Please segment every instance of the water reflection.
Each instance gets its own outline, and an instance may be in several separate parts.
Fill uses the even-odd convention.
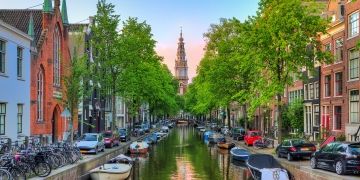
[[[209,146],[202,141],[196,130],[190,127],[179,127],[174,129],[173,129],[167,138],[152,147],[148,157],[141,157],[137,158],[133,171],[131,179],[136,180],[167,180],[165,179],[173,180],[182,179],[180,180],[197,179],[228,180],[247,180],[249,176],[246,172],[245,164],[238,162],[232,162],[231,156],[227,150],[217,148],[216,146]]]

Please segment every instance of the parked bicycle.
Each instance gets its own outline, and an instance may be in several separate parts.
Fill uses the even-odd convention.
[[[274,148],[274,141],[272,139],[268,138],[264,137],[266,138],[257,139],[259,140],[254,141],[254,145],[253,143],[254,148],[259,149],[267,148],[270,147]]]

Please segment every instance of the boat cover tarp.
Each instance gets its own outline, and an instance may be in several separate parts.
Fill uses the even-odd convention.
[[[267,168],[282,168],[280,164],[276,161],[272,155],[264,154],[252,154],[251,156],[250,154],[248,161],[248,165],[252,166],[252,168],[256,168],[260,170],[260,169]]]
[[[251,154],[246,150],[241,148],[235,147],[231,149],[231,154],[238,156],[247,156]]]

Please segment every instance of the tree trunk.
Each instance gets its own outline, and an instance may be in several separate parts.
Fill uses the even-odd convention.
[[[228,105],[227,107],[227,117],[228,123],[228,127],[231,128],[231,118],[230,109]]]
[[[278,124],[278,128],[277,126],[278,132],[278,143],[280,144],[282,141],[282,110],[281,99],[281,95],[279,92],[277,95],[278,106],[277,104],[278,118],[277,116],[278,120],[277,122]]]
[[[116,120],[116,98],[114,90],[113,89],[111,97],[112,99],[112,117],[111,130],[113,131],[115,130]]]
[[[243,111],[244,115],[244,128],[246,132],[247,129],[247,125],[248,127],[247,122],[247,107],[245,103],[244,105],[244,109],[243,107],[244,113]]]

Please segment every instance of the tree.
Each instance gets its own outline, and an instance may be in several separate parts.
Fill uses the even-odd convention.
[[[260,103],[269,102],[276,95],[277,107],[279,113],[277,122],[278,126],[278,139],[280,143],[282,139],[282,118],[281,120],[282,104],[281,99],[285,87],[292,84],[293,80],[290,74],[299,72],[301,68],[305,67],[309,69],[313,68],[315,61],[322,61],[330,59],[330,54],[321,52],[322,46],[318,38],[318,33],[326,33],[327,21],[320,18],[320,16],[313,14],[307,6],[304,6],[300,0],[263,0],[259,2],[260,7],[257,16],[250,20],[253,25],[253,38],[250,38],[252,46],[250,53],[253,57],[253,67],[262,71],[262,75],[258,77],[260,83],[256,83],[254,90]]]
[[[121,71],[118,46],[119,42],[119,36],[117,30],[119,22],[119,15],[114,15],[114,5],[106,3],[106,0],[99,0],[97,6],[97,13],[94,18],[95,24],[92,28],[92,45],[94,49],[95,55],[94,61],[95,61],[96,68],[95,72],[97,73],[96,78],[95,84],[99,83],[101,86],[101,94],[107,95],[111,95],[112,113],[112,117],[111,130],[114,130],[116,122],[116,96],[119,92],[119,85],[117,82],[119,78]]]
[[[79,103],[82,98],[86,97],[87,93],[86,90],[83,85],[83,82],[87,81],[89,74],[86,64],[87,57],[85,56],[80,56],[75,49],[72,57],[70,65],[67,67],[65,67],[65,72],[66,70],[67,74],[64,78],[64,84],[66,88],[63,88],[64,93],[66,98],[64,104],[65,102],[65,108],[66,106],[69,110],[71,115],[70,118],[69,128],[70,134],[70,140],[72,143],[73,139],[73,131],[74,119],[76,115],[77,117],[77,110]],[[81,42],[81,39],[76,38],[76,42]]]

